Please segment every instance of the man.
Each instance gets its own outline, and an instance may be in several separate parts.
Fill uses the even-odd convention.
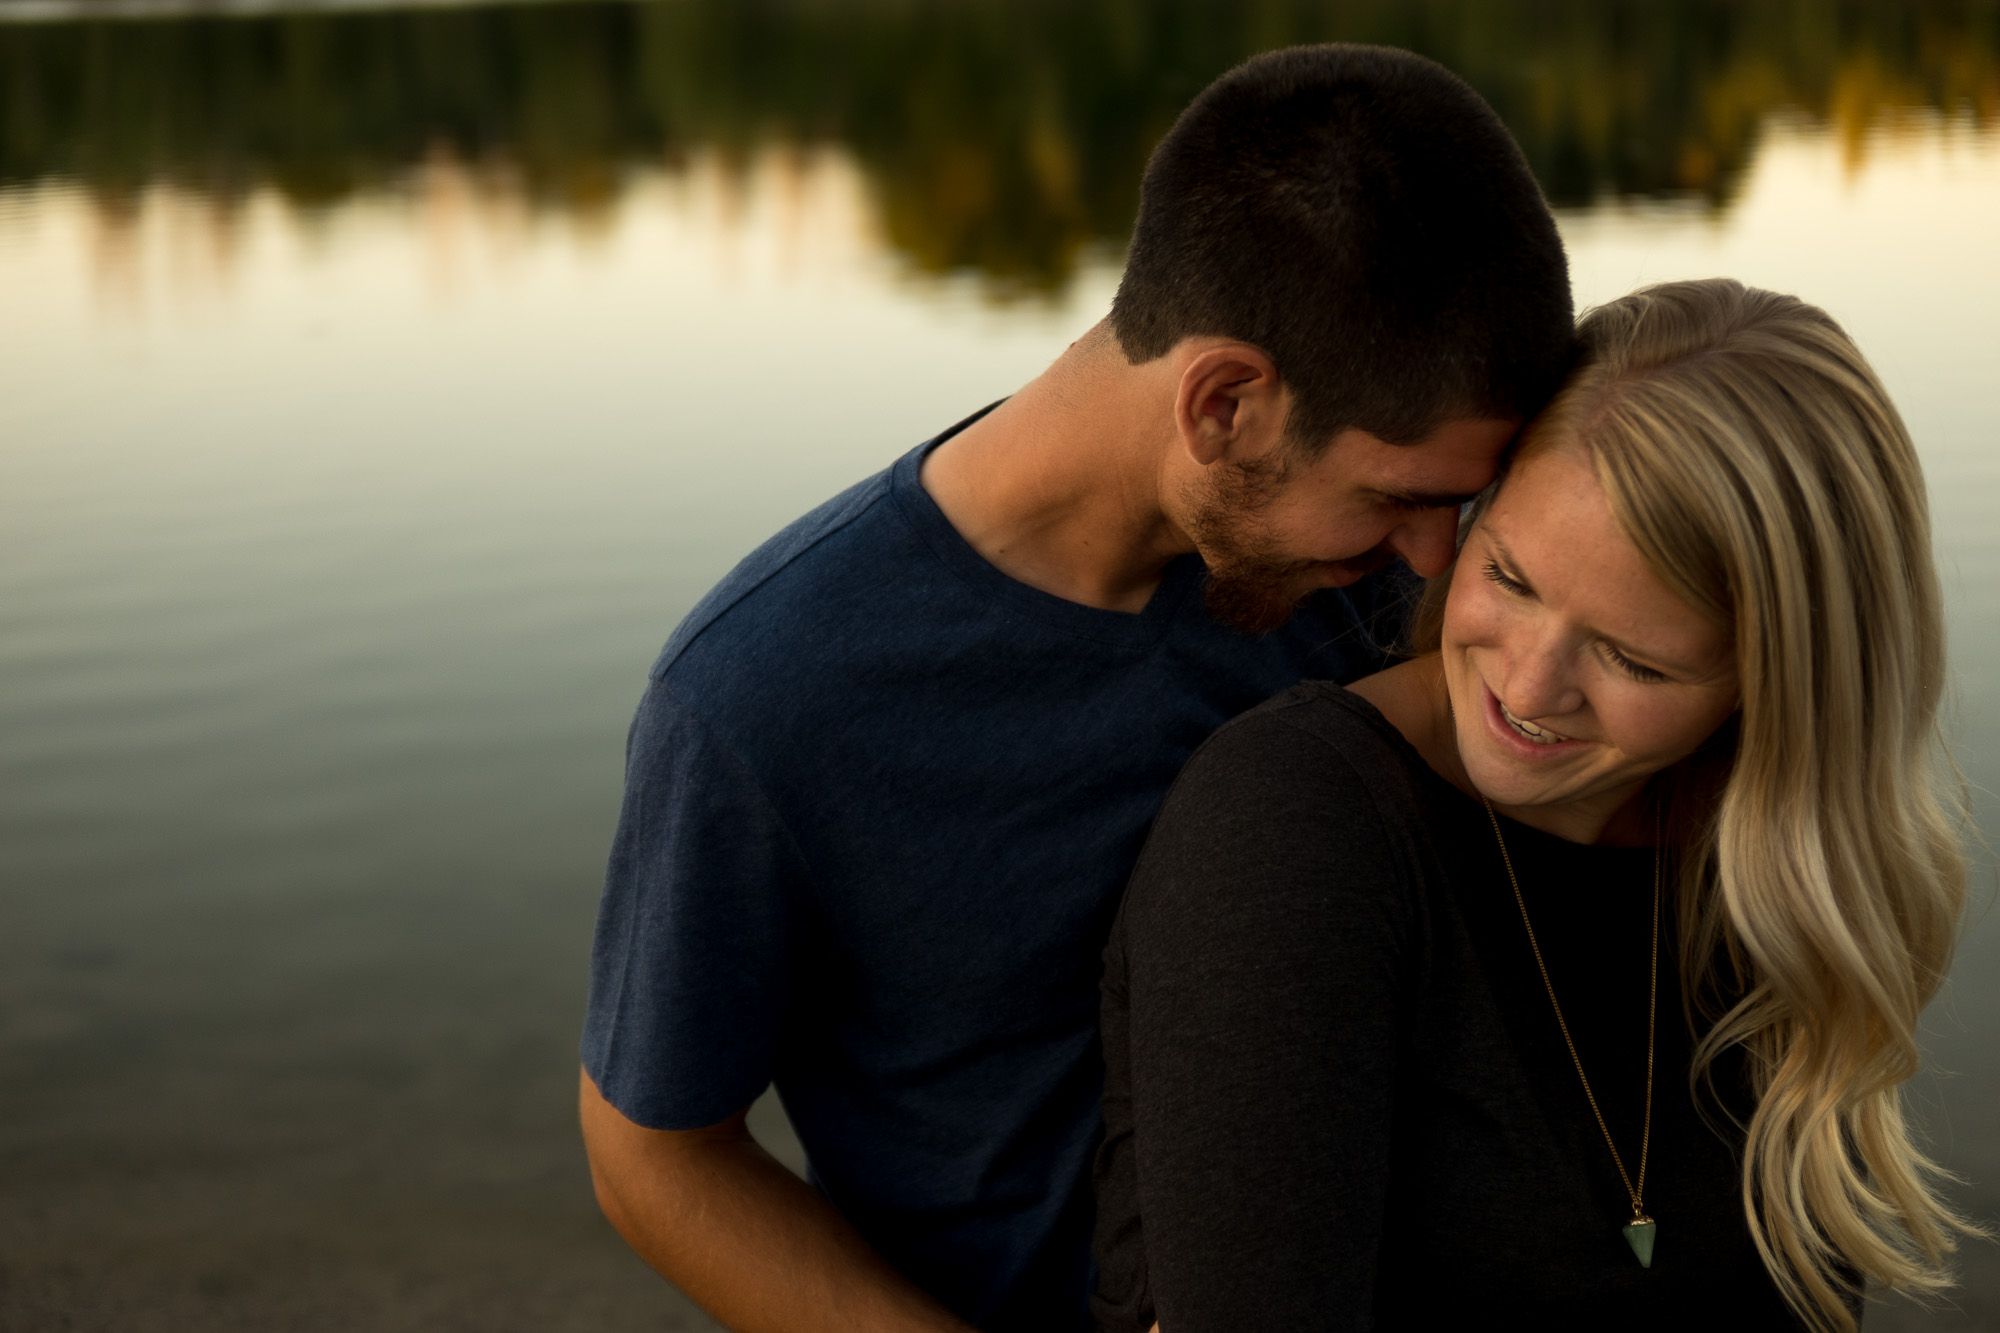
[[[1392,49],[1329,46],[1267,53],[1217,80],[1183,115],[1150,160],[1126,273],[1110,315],[1032,383],[798,521],[744,561],[670,638],[632,728],[626,793],[594,951],[580,1103],[594,1177],[604,1210],[640,1254],[734,1330],[1059,1330],[1085,1323],[1091,1207],[1086,1171],[1098,1125],[1097,981],[1104,934],[1149,819],[1186,756],[1221,721],[1305,676],[1347,678],[1378,666],[1401,593],[1390,560],[1434,576],[1452,560],[1457,507],[1491,481],[1502,449],[1562,372],[1572,320],[1565,261],[1547,208],[1513,140],[1477,95],[1438,65]],[[774,1080],[811,1160],[812,1186],[781,1169],[745,1132],[745,1109]]]

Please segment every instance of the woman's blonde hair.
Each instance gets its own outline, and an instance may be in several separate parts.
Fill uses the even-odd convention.
[[[1742,710],[1701,752],[1657,784],[1679,851],[1681,970],[1694,1004],[1713,1022],[1693,1062],[1701,1080],[1732,1047],[1743,1051],[1754,1107],[1745,1126],[1742,1198],[1756,1245],[1786,1299],[1815,1328],[1850,1330],[1857,1277],[1922,1294],[1947,1284],[1944,1260],[1967,1225],[1936,1194],[1937,1168],[1911,1140],[1898,1089],[1920,1066],[1915,1026],[1948,968],[1966,892],[1963,798],[1937,727],[1946,669],[1941,604],[1920,462],[1901,420],[1858,350],[1827,314],[1796,299],[1722,279],[1659,284],[1590,311],[1579,324],[1580,359],[1562,390],[1530,427],[1526,449],[1571,439],[1588,448],[1618,523],[1657,574],[1691,605],[1734,631]],[[1414,634],[1436,646],[1443,590],[1433,588]]]

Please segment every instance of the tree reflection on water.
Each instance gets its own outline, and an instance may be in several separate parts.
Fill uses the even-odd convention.
[[[407,183],[424,162],[465,161],[493,187],[586,219],[609,208],[634,172],[716,154],[746,163],[773,145],[837,146],[852,154],[869,184],[887,241],[921,272],[977,271],[996,294],[1060,291],[1086,249],[1122,244],[1146,153],[1190,95],[1223,68],[1262,48],[1324,39],[1387,42],[1426,52],[1467,76],[1513,126],[1553,201],[1567,206],[1616,197],[1685,197],[1726,206],[1771,115],[1788,111],[1823,122],[1854,148],[1882,119],[1914,110],[1991,122],[2000,107],[2000,3],[1984,0],[1890,5],[1822,0],[1233,0],[847,0],[659,0],[453,9],[0,23],[0,185],[78,181],[111,217],[154,184],[195,190],[224,212],[267,185],[306,211]]]

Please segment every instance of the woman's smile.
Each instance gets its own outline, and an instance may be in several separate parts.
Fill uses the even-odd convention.
[[[1510,731],[1530,743],[1532,748],[1522,753],[1528,757],[1539,759],[1550,756],[1563,746],[1578,744],[1572,738],[1517,717],[1494,695],[1490,688],[1482,686],[1489,713],[1496,713],[1500,721],[1500,728],[1496,730],[1503,740],[1512,740],[1506,733]]]

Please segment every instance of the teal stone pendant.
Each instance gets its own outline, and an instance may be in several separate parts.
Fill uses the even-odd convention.
[[[1654,1251],[1657,1224],[1651,1217],[1639,1215],[1623,1226],[1623,1236],[1644,1268],[1650,1268]]]

